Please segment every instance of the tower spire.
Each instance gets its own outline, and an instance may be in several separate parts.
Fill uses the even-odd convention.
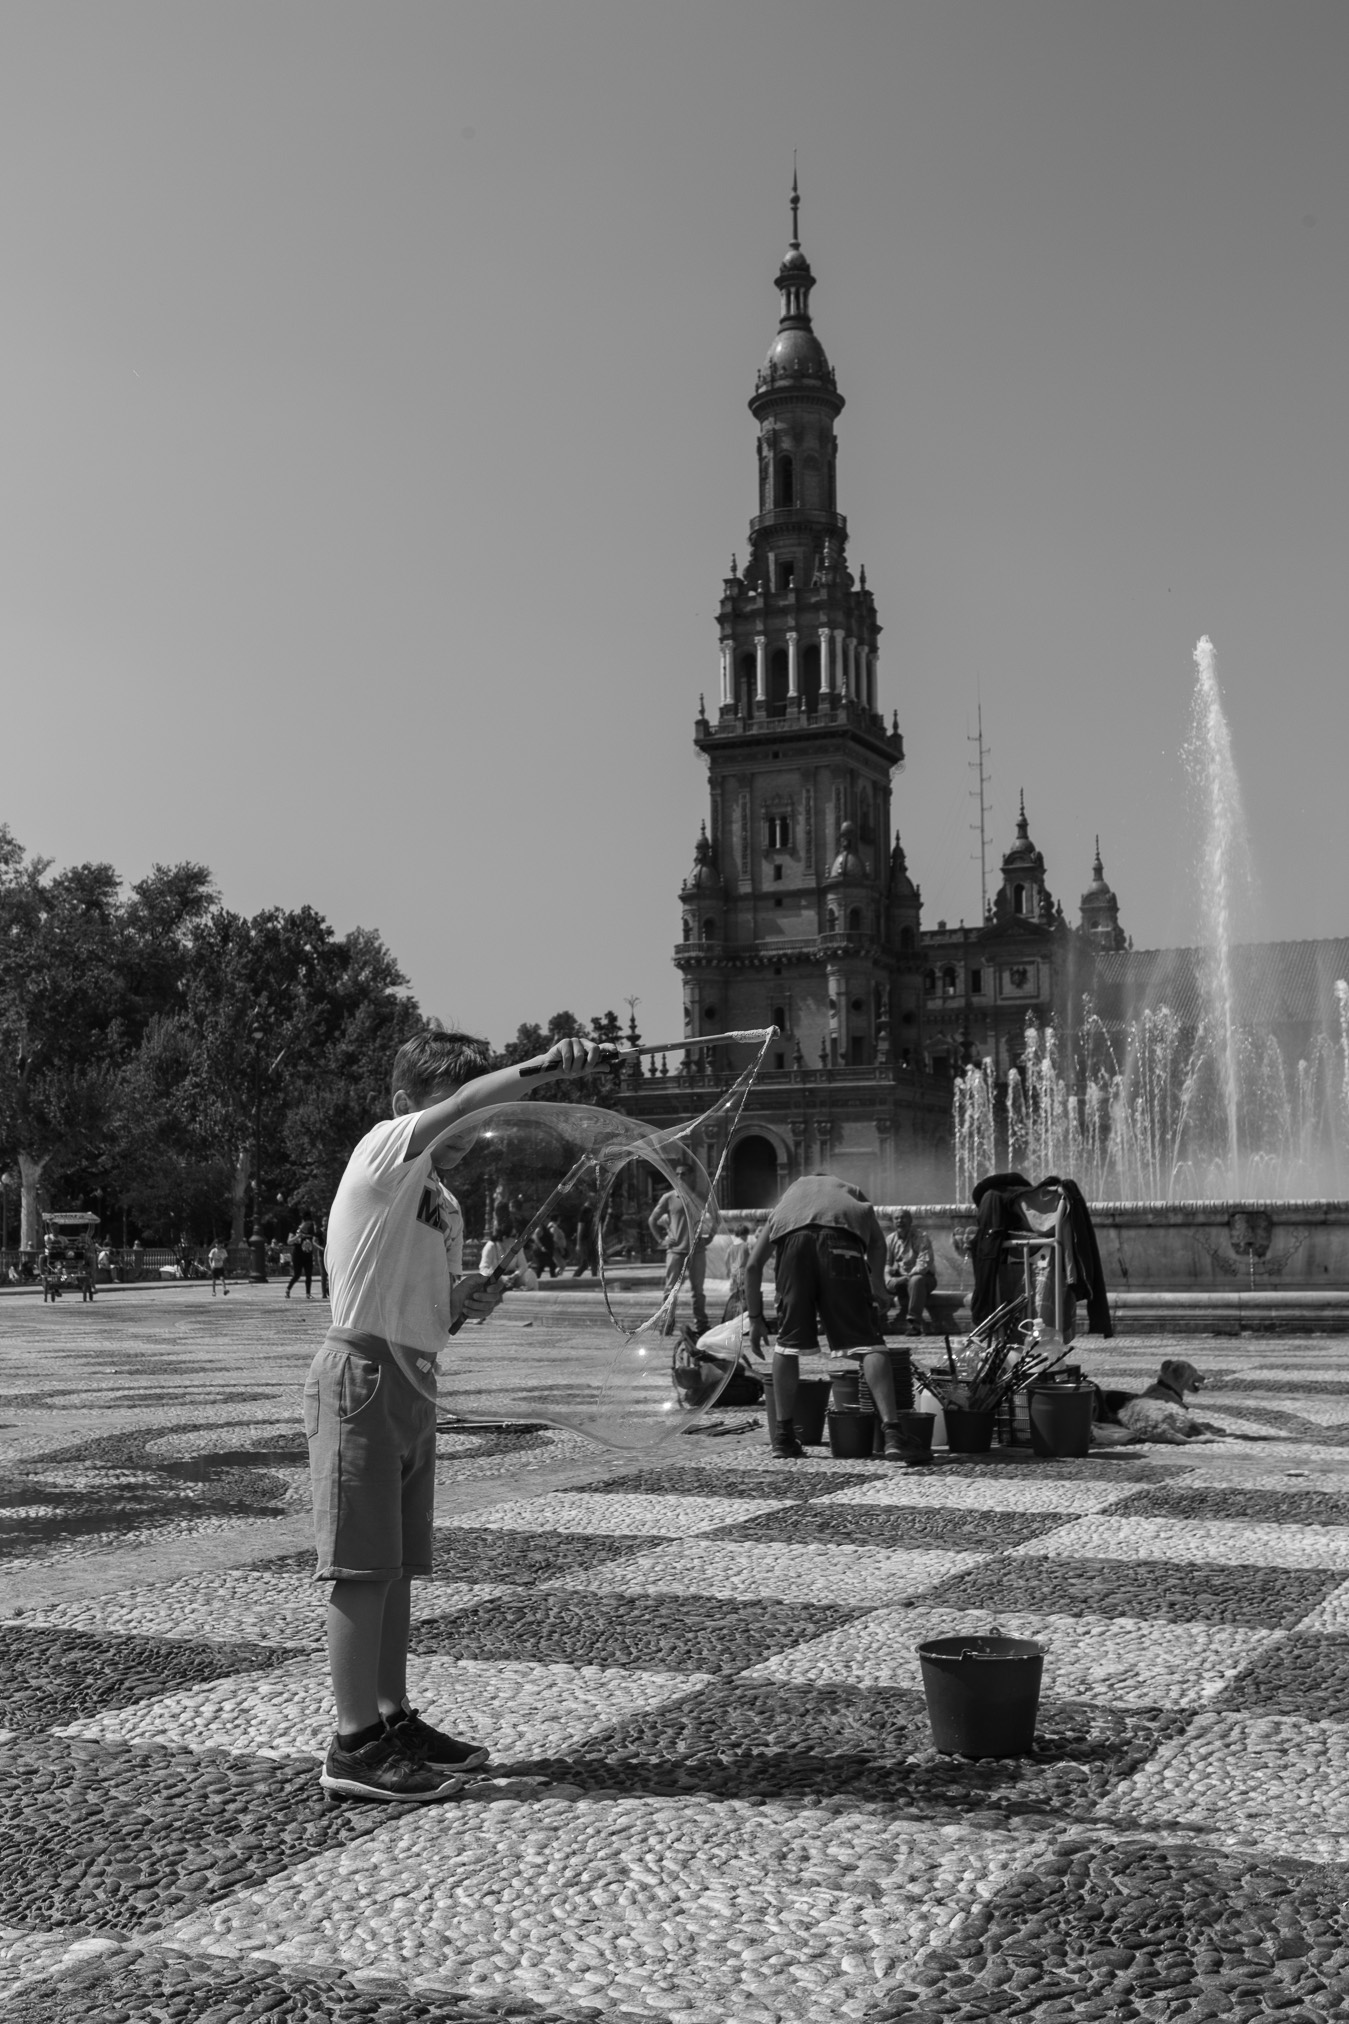
[[[800,200],[798,183],[796,150],[793,149],[793,168],[792,191],[790,202],[792,217],[792,227],[790,245],[793,250],[799,250],[800,245],[798,216]]]

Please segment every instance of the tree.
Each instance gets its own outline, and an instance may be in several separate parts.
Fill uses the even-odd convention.
[[[188,977],[187,1004],[200,1052],[195,1097],[214,1156],[229,1163],[233,1176],[232,1235],[243,1241],[247,1181],[254,1180],[256,1217],[262,1217],[260,1157],[269,1187],[284,1203],[326,1207],[354,1144],[388,1108],[388,1075],[396,1048],[421,1022],[398,965],[375,931],[358,928],[341,940],[312,907],[292,911],[270,909],[248,920],[222,909],[213,914],[196,935]]]
[[[0,824],[0,1155],[16,1162],[21,1188],[21,1245],[30,1250],[38,1243],[38,1190],[42,1180],[98,1153],[113,1086],[113,1067],[122,1042],[125,1003],[119,959],[123,936],[118,877],[110,865],[90,863],[49,878],[50,860],[28,858],[8,827]]]

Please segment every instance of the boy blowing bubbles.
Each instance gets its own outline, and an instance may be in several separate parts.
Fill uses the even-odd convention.
[[[428,1802],[452,1793],[489,1752],[430,1727],[408,1703],[406,1681],[411,1578],[431,1574],[436,1433],[435,1374],[437,1354],[466,1319],[485,1319],[502,1299],[501,1284],[462,1270],[463,1221],[457,1204],[434,1170],[437,1146],[471,1112],[516,1099],[543,1080],[594,1072],[611,1064],[614,1051],[583,1040],[563,1039],[536,1060],[489,1073],[486,1043],[433,1028],[404,1043],[394,1058],[391,1117],[366,1134],[351,1156],[329,1214],[327,1246],[333,1321],[312,1366],[304,1397],[320,1580],[332,1581],[326,1634],[338,1725],[320,1777],[326,1794],[390,1802]]]

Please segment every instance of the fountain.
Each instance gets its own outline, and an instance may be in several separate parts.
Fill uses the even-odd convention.
[[[1205,634],[1194,649],[1196,681],[1185,761],[1199,801],[1203,833],[1200,861],[1199,893],[1205,956],[1202,974],[1227,1138],[1227,1171],[1233,1183],[1240,1184],[1240,1150],[1238,1132],[1238,1027],[1232,971],[1232,947],[1238,900],[1251,887],[1250,860],[1240,789],[1216,672],[1216,658],[1211,640]]]
[[[1115,1305],[1144,1325],[1266,1326],[1349,1326],[1349,982],[1336,979],[1326,1007],[1327,1025],[1298,1061],[1287,1060],[1274,1034],[1243,1015],[1239,934],[1253,885],[1240,790],[1211,640],[1204,636],[1194,649],[1195,693],[1185,757],[1203,830],[1198,854],[1203,953],[1199,968],[1201,1012],[1187,1019],[1162,1001],[1112,1030],[1089,1004],[1066,1061],[1059,1032],[1028,1024],[1021,1065],[999,1086],[989,1061],[970,1066],[956,1082],[953,1110],[957,1195],[965,1200],[979,1175],[1000,1169],[1073,1175],[1090,1200]],[[922,1214],[958,1270],[971,1225],[970,1211],[933,1207]]]

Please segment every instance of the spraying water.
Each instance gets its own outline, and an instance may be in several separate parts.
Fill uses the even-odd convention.
[[[1205,948],[1204,983],[1213,1052],[1226,1122],[1228,1181],[1234,1192],[1240,1188],[1242,1164],[1238,1130],[1239,1047],[1238,1014],[1233,986],[1232,949],[1239,910],[1251,887],[1250,857],[1240,788],[1218,681],[1214,646],[1206,634],[1193,650],[1196,680],[1185,760],[1199,805],[1202,832],[1199,879],[1202,937]]]

